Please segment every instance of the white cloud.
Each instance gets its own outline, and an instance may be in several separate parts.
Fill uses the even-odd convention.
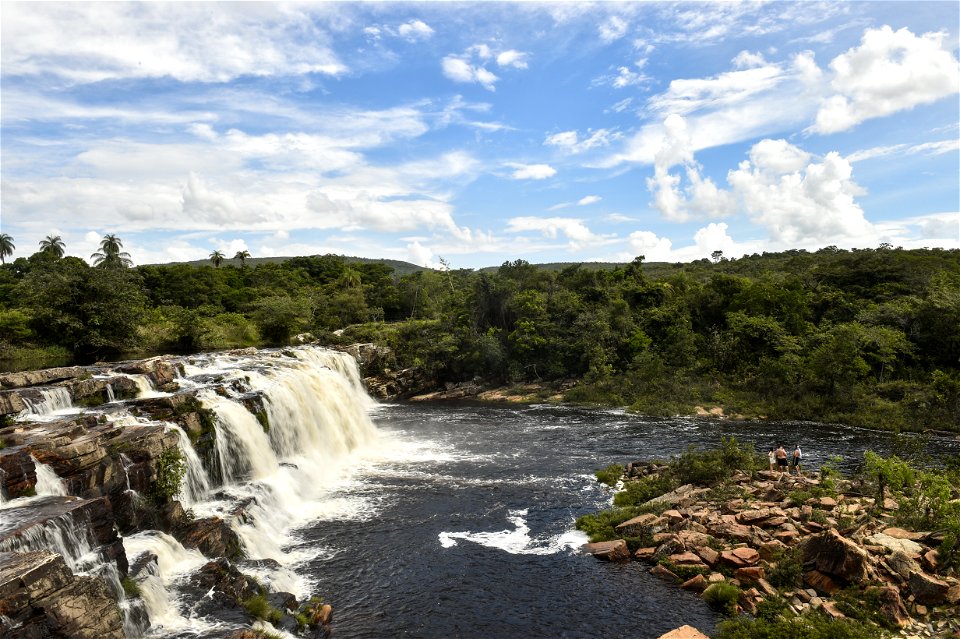
[[[672,242],[667,238],[657,236],[655,233],[648,231],[636,231],[629,234],[628,242],[633,255],[643,255],[648,262],[657,261],[672,261],[671,251],[672,247]]]
[[[438,265],[433,261],[434,255],[431,249],[422,245],[419,241],[415,241],[407,245],[407,251],[409,259],[412,263],[429,268],[437,268]]]
[[[402,37],[412,42],[428,39],[434,34],[434,30],[429,25],[418,19],[416,19],[400,25],[397,29],[398,34]]]
[[[499,79],[496,75],[481,66],[475,66],[463,58],[455,56],[445,56],[442,61],[442,70],[444,75],[448,78],[456,82],[465,83],[478,83],[489,91],[495,91],[495,84]]]
[[[852,179],[852,166],[836,152],[829,152],[821,162],[812,161],[803,166],[808,156],[802,151],[784,141],[764,140],[754,146],[750,154],[750,160],[742,162],[738,168],[728,174],[728,180],[743,209],[753,221],[767,228],[773,241],[790,245],[847,238],[861,237],[871,232],[871,226],[866,220],[862,210],[854,198],[864,192]]]
[[[629,27],[628,23],[623,18],[614,15],[609,17],[602,23],[598,27],[600,37],[606,44],[622,38],[626,34]]]
[[[608,129],[587,130],[588,136],[581,140],[577,130],[565,131],[547,136],[544,142],[545,145],[558,147],[570,153],[576,154],[593,149],[607,146],[621,137],[621,133]]]
[[[309,6],[277,8],[245,3],[190,4],[186,3],[19,3],[5,5],[2,26],[2,52],[4,76],[54,74],[75,83],[97,82],[110,79],[171,77],[183,82],[225,82],[241,76],[299,75],[309,73],[340,75],[347,70],[327,43],[327,35],[318,25]]]
[[[737,69],[745,69],[765,66],[767,64],[762,54],[758,52],[751,52],[743,50],[731,61]]]
[[[876,147],[856,151],[845,157],[847,161],[853,163],[879,157],[894,155],[913,155],[917,154],[936,155],[953,152],[960,150],[960,140],[951,139],[917,144],[900,144]]]
[[[602,197],[595,195],[589,195],[584,197],[577,201],[577,206],[584,206],[593,204],[601,201]]]
[[[506,231],[514,233],[537,232],[551,240],[557,239],[561,234],[567,238],[570,250],[579,250],[587,247],[601,245],[612,241],[611,236],[605,236],[594,234],[584,223],[582,219],[572,218],[523,216],[508,219]]]
[[[830,85],[836,93],[822,101],[811,130],[820,133],[831,133],[846,130],[868,119],[885,116],[920,105],[931,103],[960,91],[960,64],[951,52],[943,47],[945,32],[926,33],[918,37],[906,28],[894,32],[888,25],[878,29],[867,29],[859,47],[853,48],[833,59],[829,65],[834,74]]]
[[[496,58],[497,64],[502,67],[512,67],[522,69],[528,69],[528,64],[526,60],[527,54],[516,50],[507,50],[498,54]]]
[[[554,176],[557,172],[554,168],[546,164],[532,164],[506,163],[506,165],[514,169],[510,176],[512,179],[519,180],[529,179],[538,180],[546,179]]]
[[[608,79],[613,87],[619,89],[631,86],[639,85],[649,81],[651,79],[648,75],[639,72],[635,72],[628,67],[624,66],[617,67],[617,74]]]

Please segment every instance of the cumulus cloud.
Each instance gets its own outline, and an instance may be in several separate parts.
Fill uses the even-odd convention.
[[[671,261],[671,255],[672,243],[670,239],[658,236],[654,233],[649,231],[636,231],[629,234],[628,243],[633,255],[643,255],[647,261]]]
[[[428,268],[437,268],[437,264],[433,262],[434,255],[431,249],[422,245],[417,239],[411,243],[407,245],[407,251],[409,260],[413,263]]]
[[[933,102],[960,91],[960,64],[952,52],[944,48],[945,32],[926,33],[918,37],[905,27],[895,31],[887,25],[879,29],[868,29],[863,35],[860,46],[849,50],[833,59],[829,66],[833,73],[831,86],[835,93],[822,102],[811,130],[820,133],[833,133],[851,128],[868,119],[879,117]]]
[[[434,30],[429,25],[418,19],[416,19],[400,25],[397,29],[398,34],[402,37],[412,42],[428,39],[434,34]]]
[[[522,69],[528,69],[527,57],[526,53],[511,49],[500,53],[496,57],[497,64],[502,67],[512,67]]]
[[[489,91],[495,91],[495,84],[501,79],[485,66],[495,62],[501,69],[528,69],[527,53],[512,49],[496,52],[487,44],[481,43],[470,46],[461,54],[451,54],[444,57],[441,62],[442,73],[448,78],[456,82],[465,83],[475,83],[479,84]]]
[[[491,92],[495,91],[495,83],[500,79],[496,75],[489,71],[483,66],[471,64],[468,60],[461,57],[451,55],[443,58],[441,65],[444,76],[456,82],[465,83],[478,83],[486,89]]]
[[[187,4],[141,3],[20,3],[5,5],[2,27],[2,55],[5,75],[55,75],[79,84],[113,79],[170,77],[183,82],[225,82],[241,76],[298,75],[308,73],[339,75],[348,70],[328,45],[328,36],[318,25],[309,6],[288,7],[283,12],[245,3]],[[197,34],[192,39],[182,34]]]
[[[512,179],[519,180],[531,179],[536,180],[543,180],[554,176],[558,172],[554,168],[546,164],[532,164],[506,163],[506,165],[514,169],[510,176]]]

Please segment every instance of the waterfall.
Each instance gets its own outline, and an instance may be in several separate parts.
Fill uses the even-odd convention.
[[[133,381],[136,385],[138,390],[137,398],[148,398],[169,396],[171,393],[166,393],[155,390],[148,376],[141,374],[114,373],[114,375],[127,378]]]
[[[37,480],[35,488],[37,496],[64,496],[68,495],[64,481],[56,474],[51,466],[39,462],[36,458],[31,455],[35,465]]]
[[[106,388],[108,402],[117,402],[114,391],[111,383],[107,383]]]
[[[23,398],[28,407],[28,413],[34,415],[51,415],[58,411],[66,410],[73,407],[72,400],[69,392],[66,388],[60,387],[50,387],[52,388],[40,389],[41,401],[35,402],[25,397]]]
[[[175,580],[186,574],[191,573],[209,561],[199,551],[186,549],[174,538],[160,531],[144,531],[124,538],[124,546],[131,563],[148,552],[157,557],[156,564],[150,564],[135,578],[152,625],[162,627],[169,630],[202,630],[198,621],[184,617],[174,591],[171,587]]]
[[[185,461],[186,471],[178,498],[184,506],[188,508],[199,500],[209,492],[210,486],[209,479],[200,459],[190,442],[189,438],[182,428],[174,424],[169,424],[168,427],[178,435],[178,445]]]

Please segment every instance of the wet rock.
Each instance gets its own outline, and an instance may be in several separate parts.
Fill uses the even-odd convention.
[[[15,415],[26,409],[27,407],[21,396],[15,391],[0,391],[0,416],[7,415]]]
[[[236,559],[241,557],[242,551],[240,540],[235,531],[222,519],[218,517],[210,517],[201,519],[187,520],[177,525],[172,532],[185,547],[198,549],[201,553],[209,557],[224,557],[230,559]]]
[[[34,461],[26,450],[21,447],[0,449],[0,490],[11,499],[24,495],[28,495],[34,490],[37,479]]]
[[[682,581],[677,575],[665,567],[658,564],[650,569],[650,574],[670,582],[678,583]]]
[[[69,637],[79,639],[124,639],[122,620],[119,608],[102,579],[73,575],[60,555],[46,551],[21,553],[0,553],[0,630],[7,637],[5,623],[16,628],[17,637]]]
[[[261,593],[259,586],[253,578],[241,572],[227,560],[222,557],[206,564],[195,573],[190,579],[191,585],[200,590],[207,592],[211,591],[225,595],[232,602],[238,604]]]
[[[582,550],[600,560],[613,561],[628,561],[631,557],[625,540],[620,539],[612,541],[590,543],[583,545]]]
[[[159,357],[133,362],[120,364],[113,367],[114,371],[131,374],[139,374],[146,375],[152,382],[157,389],[173,383],[178,372],[178,368],[176,364],[168,359],[163,357]]]
[[[89,376],[88,372],[83,367],[59,367],[47,369],[0,374],[0,388],[6,389],[48,385],[55,382]]]

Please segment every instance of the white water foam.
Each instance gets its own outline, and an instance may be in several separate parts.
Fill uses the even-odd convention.
[[[38,402],[33,401],[25,397],[23,399],[27,406],[27,412],[32,418],[52,416],[73,411],[72,399],[68,390],[62,387],[52,387],[39,390],[42,399]]]
[[[37,496],[64,496],[68,495],[64,480],[57,475],[51,466],[39,462],[36,458],[31,455],[35,465],[35,470],[37,478],[35,489]]]
[[[160,531],[146,531],[124,538],[124,544],[128,557],[132,564],[139,557],[149,552],[157,557],[156,566],[149,566],[136,580],[152,626],[161,627],[165,630],[187,630],[200,633],[211,628],[210,624],[199,619],[185,617],[181,611],[181,605],[172,586],[175,581],[203,566],[208,560],[199,551],[186,549],[174,538]]]
[[[560,535],[544,540],[532,539],[526,520],[528,510],[510,510],[507,520],[514,525],[514,529],[495,532],[442,532],[438,534],[439,542],[443,548],[449,548],[457,545],[458,540],[469,541],[484,546],[504,551],[511,554],[548,555],[576,548],[586,542],[586,537],[580,531],[570,530]]]

